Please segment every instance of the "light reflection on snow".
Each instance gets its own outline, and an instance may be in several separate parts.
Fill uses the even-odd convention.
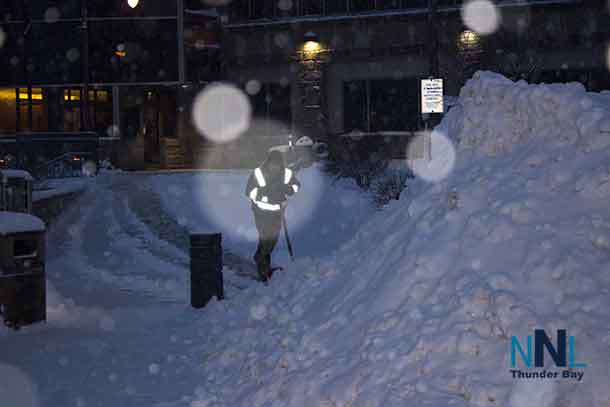
[[[499,26],[501,18],[500,13],[496,6],[490,0],[469,0],[462,8],[461,13],[464,24],[470,29],[482,35],[487,35],[496,31]]]
[[[193,121],[197,129],[201,135],[217,143],[224,143],[232,141],[240,137],[248,128],[250,124],[252,109],[248,98],[243,91],[232,85],[216,83],[208,86],[201,91],[194,100],[192,113]]]

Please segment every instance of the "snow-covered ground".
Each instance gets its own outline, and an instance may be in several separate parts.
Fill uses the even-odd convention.
[[[238,288],[229,284],[227,301],[212,302],[203,310],[188,309],[187,260],[183,250],[160,239],[137,215],[149,195],[161,194],[163,210],[158,212],[190,230],[220,230],[227,234],[225,245],[248,257],[254,247],[247,203],[241,198],[246,174],[203,173],[148,176],[109,174],[99,177],[82,198],[82,206],[71,208],[51,233],[49,272],[49,322],[15,333],[0,329],[0,400],[19,406],[357,406],[418,406],[601,407],[610,405],[610,206],[610,99],[604,95],[587,94],[580,85],[531,85],[515,83],[490,73],[480,73],[463,88],[458,102],[435,131],[447,135],[456,147],[455,167],[447,178],[434,183],[415,180],[409,193],[376,214],[367,209],[363,199],[343,185],[333,189],[314,167],[299,176],[314,197],[296,196],[288,216],[298,257],[267,286],[251,283]],[[565,329],[576,338],[576,361],[588,363],[582,380],[514,380],[510,374],[510,337],[531,335],[534,328]],[[225,270],[228,281],[238,283],[240,278]]]

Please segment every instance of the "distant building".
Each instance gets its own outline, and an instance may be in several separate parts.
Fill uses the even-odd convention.
[[[591,90],[610,89],[610,79],[605,61],[610,30],[610,17],[606,0],[495,0],[501,16],[499,28],[487,36],[478,35],[463,24],[459,0],[233,0],[225,7],[204,7],[201,0],[143,0],[133,9],[125,1],[89,0],[39,1],[7,0],[0,3],[0,68],[0,158],[11,153],[25,166],[39,165],[64,151],[83,149],[93,141],[101,155],[110,155],[117,164],[126,169],[205,167],[251,167],[263,157],[269,146],[286,143],[290,134],[334,141],[349,133],[399,141],[398,148],[423,124],[420,112],[419,79],[435,76],[443,78],[446,94],[456,96],[465,80],[477,69],[492,69],[513,78],[537,82],[578,81]],[[249,130],[236,142],[220,145],[208,142],[195,131],[190,119],[192,99],[206,84],[223,79],[242,87],[251,101],[254,119]]]
[[[419,80],[431,76],[444,77],[446,94],[456,96],[464,82],[476,69],[492,69],[515,79],[523,78],[533,82],[580,82],[590,90],[610,89],[610,79],[605,61],[610,28],[610,19],[606,1],[552,0],[494,0],[501,17],[498,29],[492,35],[482,36],[471,31],[464,23],[460,12],[462,1],[454,0],[324,0],[320,1],[272,0],[233,0],[228,7],[223,26],[223,42],[228,79],[244,86],[254,79],[262,84],[261,91],[251,98],[258,116],[282,123],[294,133],[304,132],[315,138],[335,138],[352,132],[373,137],[404,135],[421,128]],[[318,54],[303,62],[300,58],[308,46],[308,35],[319,44],[310,54]],[[311,69],[311,59],[319,59],[319,77],[312,80],[306,77]],[[312,94],[322,107],[307,109],[307,100]],[[271,126],[268,138],[277,138],[276,126]]]
[[[110,155],[121,167],[134,169],[191,166],[187,154],[188,140],[179,139],[178,124],[187,108],[180,109],[188,90],[201,87],[220,77],[219,16],[214,10],[201,10],[201,2],[196,0],[162,1],[141,0],[134,9],[125,1],[88,0],[38,1],[8,0],[0,3],[0,59],[5,62],[0,65],[0,156],[11,155],[16,157],[20,165],[33,168],[64,152],[95,148],[100,155]]]

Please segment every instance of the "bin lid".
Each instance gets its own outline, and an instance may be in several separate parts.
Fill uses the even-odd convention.
[[[0,235],[5,236],[9,234],[31,232],[42,232],[46,230],[44,222],[39,218],[29,214],[14,212],[0,211]]]
[[[4,170],[0,170],[0,174],[3,180],[10,178],[18,178],[23,179],[27,181],[33,181],[33,178],[29,172],[23,170],[3,169]]]

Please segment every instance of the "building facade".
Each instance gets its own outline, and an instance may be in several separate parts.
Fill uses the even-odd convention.
[[[7,63],[0,64],[0,157],[12,156],[21,166],[32,169],[64,152],[95,148],[97,155],[109,156],[120,167],[136,169],[191,166],[186,153],[186,143],[179,132],[186,90],[203,85],[220,77],[218,15],[210,10],[202,10],[200,1],[143,1],[138,2],[95,0],[8,0],[0,3],[0,58]]]
[[[476,69],[488,69],[500,72],[513,79],[525,79],[533,83],[578,81],[590,90],[610,89],[610,79],[605,61],[610,27],[610,19],[606,1],[581,0],[494,1],[501,18],[498,27],[489,35],[479,35],[464,24],[461,13],[462,0],[324,0],[320,1],[276,0],[235,0],[229,5],[223,27],[223,45],[226,52],[227,78],[245,88],[252,81],[260,82],[260,92],[251,96],[256,111],[273,123],[281,123],[293,133],[307,134],[315,139],[336,140],[346,134],[368,135],[385,139],[396,136],[400,139],[399,148],[424,124],[420,110],[420,78],[443,77],[446,95],[457,96],[461,87]],[[273,138],[280,133],[272,125],[272,134],[261,134]]]
[[[430,77],[444,78],[445,94],[454,96],[476,69],[488,69],[531,82],[580,82],[590,90],[610,89],[606,58],[610,27],[610,18],[606,0],[495,0],[502,19],[491,35],[477,35],[462,22],[461,0],[235,0],[219,8],[217,0],[207,7],[199,0],[142,0],[133,8],[124,0],[4,0],[0,5],[0,58],[7,63],[0,64],[0,159],[9,155],[30,169],[66,151],[77,151],[94,144],[100,154],[110,157],[118,166],[128,169],[204,167],[251,167],[263,158],[268,148],[305,134],[313,139],[334,142],[349,134],[396,141],[398,150],[425,124],[420,111],[419,80]],[[251,102],[253,119],[249,130],[234,143],[212,144],[199,135],[191,123],[191,107],[195,96],[210,82],[227,81],[242,88]]]

